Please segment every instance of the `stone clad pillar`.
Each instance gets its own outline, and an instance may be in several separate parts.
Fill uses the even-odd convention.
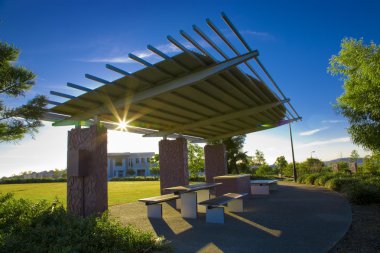
[[[217,144],[211,145],[209,144],[204,147],[205,155],[205,172],[206,182],[208,183],[212,183],[214,182],[213,178],[217,176],[227,175],[227,161],[225,145],[223,144]]]
[[[78,216],[85,217],[95,214],[100,214],[108,209],[107,174],[107,130],[103,127],[94,125],[88,128],[75,128],[68,132],[67,180],[67,208],[68,212]]]
[[[187,142],[185,138],[178,138],[175,140],[161,140],[159,143],[159,152],[160,174],[160,186],[161,194],[165,194],[164,188],[189,184],[188,159],[187,152],[188,154],[187,146]]]

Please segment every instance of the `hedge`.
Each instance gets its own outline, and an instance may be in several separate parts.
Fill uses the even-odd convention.
[[[95,217],[79,218],[68,214],[61,204],[57,202],[50,204],[45,201],[34,203],[27,200],[13,198],[12,194],[0,195],[0,252],[19,252],[17,253],[36,252],[40,253],[51,252],[131,252],[135,253],[146,252],[150,252],[164,248],[166,243],[163,238],[154,236],[153,233],[140,230],[130,225],[124,227],[111,218],[106,212],[100,217]]]
[[[380,178],[377,174],[363,173],[358,173],[352,175],[348,173],[320,173],[318,174],[306,174],[299,177],[297,181],[298,183],[318,185],[319,186],[323,186],[332,190],[340,192],[346,195],[351,202],[357,204],[363,204],[380,203]]]

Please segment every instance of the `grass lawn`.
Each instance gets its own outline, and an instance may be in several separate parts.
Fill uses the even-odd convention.
[[[34,201],[45,200],[52,201],[57,197],[66,207],[66,190],[67,192],[66,181],[61,183],[41,183],[19,184],[4,184],[0,185],[0,192],[5,193],[12,192],[16,198],[22,198]],[[127,182],[108,182],[108,200],[109,206],[125,203],[134,202],[141,198],[160,195],[159,186],[159,181],[129,181]]]

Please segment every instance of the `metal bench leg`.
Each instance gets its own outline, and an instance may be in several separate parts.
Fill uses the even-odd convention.
[[[267,185],[251,185],[251,194],[264,195],[268,195],[269,193],[269,186]]]
[[[209,190],[200,190],[198,191],[197,192],[197,202],[206,201],[204,200],[209,200],[210,198],[210,194]],[[206,206],[202,205],[198,205],[197,208],[198,208],[198,212],[206,213]]]
[[[179,210],[181,209],[181,199],[176,199],[176,209]]]
[[[228,210],[228,211],[233,212],[244,212],[243,201],[243,199],[237,199],[233,201],[232,201],[227,204]]]
[[[147,205],[147,212],[148,218],[157,218],[162,219],[162,205],[160,204],[155,204],[151,205]]]
[[[210,208],[212,209],[207,208],[206,211],[206,222],[209,223],[213,223],[224,224],[224,208],[222,207],[216,207],[214,208]]]
[[[184,218],[191,218],[196,219],[197,217],[197,193],[195,192],[191,192],[187,193],[181,194],[181,216]]]

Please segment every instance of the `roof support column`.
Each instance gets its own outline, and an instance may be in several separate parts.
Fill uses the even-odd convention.
[[[165,191],[163,189],[170,187],[177,186],[185,186],[189,184],[188,159],[187,140],[184,138],[178,138],[175,140],[168,140],[164,139],[159,142],[159,151],[160,173],[160,186],[161,194],[165,194]]]
[[[227,162],[226,149],[225,144],[222,143],[218,144],[208,144],[204,147],[205,155],[205,171],[206,183],[214,183],[214,177],[219,176],[226,175],[227,173]]]
[[[68,132],[67,174],[67,208],[68,212],[81,217],[86,217],[93,214],[97,215],[100,214],[108,209],[107,174],[107,129],[96,124],[86,128],[74,128]]]

